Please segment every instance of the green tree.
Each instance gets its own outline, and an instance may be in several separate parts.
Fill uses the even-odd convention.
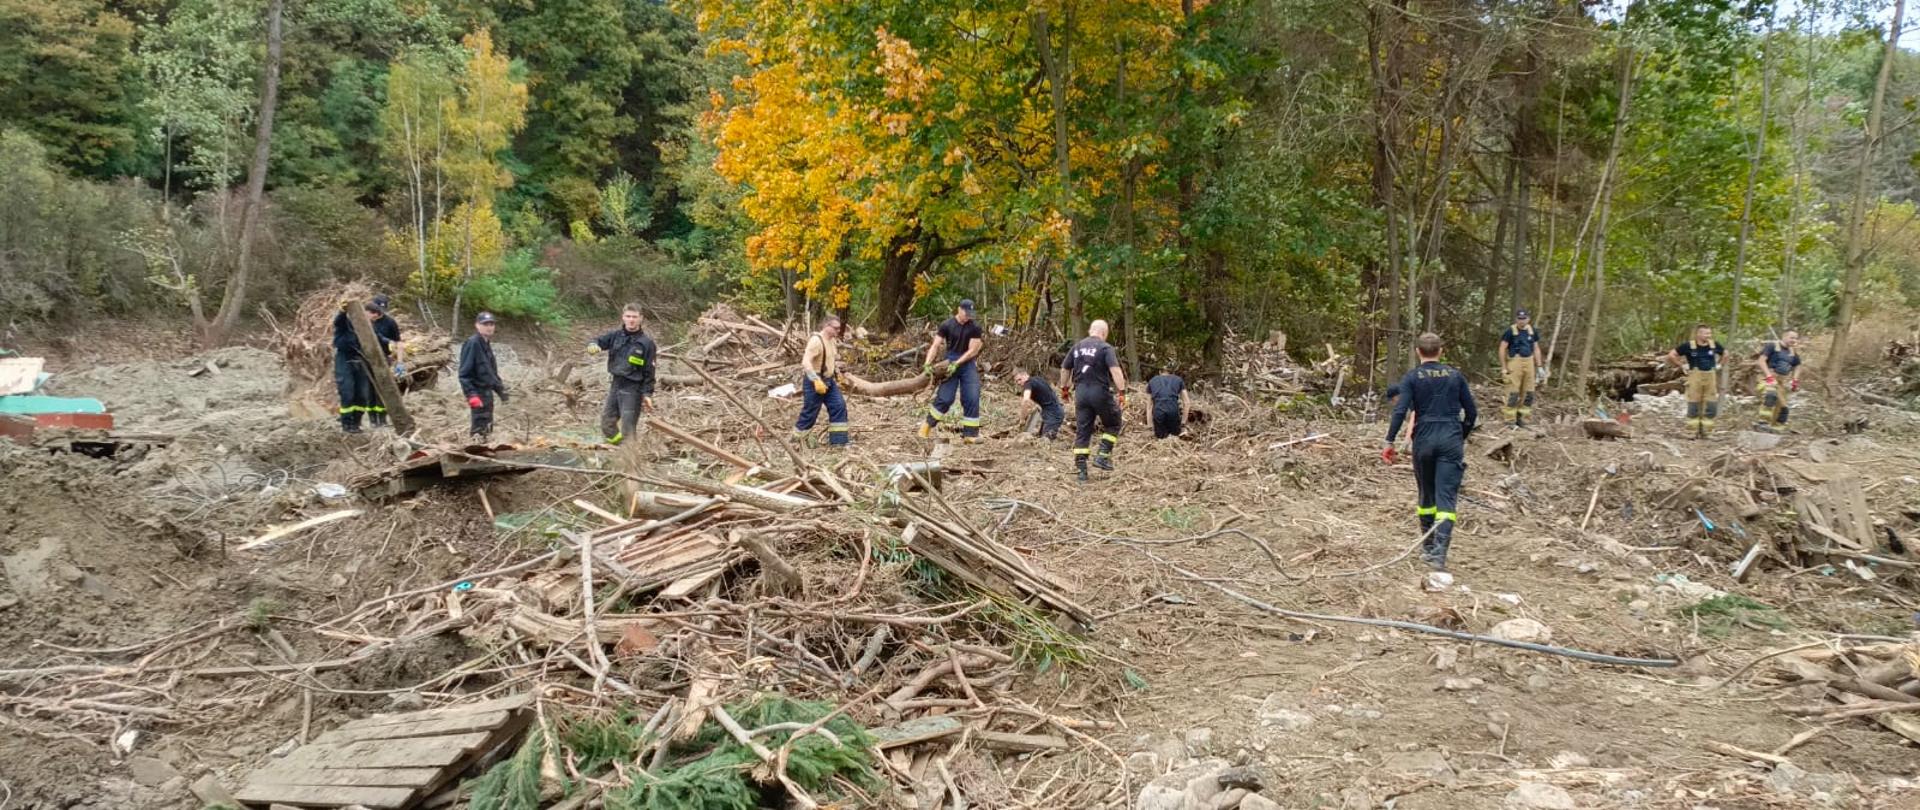
[[[136,137],[136,67],[131,53],[134,25],[99,0],[0,0],[0,119],[24,128],[48,147],[60,163],[91,176],[106,177],[129,169]]]

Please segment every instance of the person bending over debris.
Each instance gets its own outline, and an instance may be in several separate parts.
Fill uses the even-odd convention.
[[[1718,386],[1716,373],[1718,364],[1725,353],[1725,347],[1713,339],[1712,328],[1705,324],[1697,324],[1692,340],[1680,343],[1669,355],[1668,361],[1679,365],[1683,360],[1688,368],[1685,396],[1687,404],[1686,423],[1693,439],[1705,438],[1713,428],[1718,409]]]
[[[509,391],[499,376],[497,362],[491,344],[491,339],[497,328],[495,317],[490,312],[482,311],[475,317],[475,333],[462,344],[459,360],[458,378],[470,412],[470,433],[484,442],[490,435],[493,422],[493,400],[496,393],[503,404],[510,401]]]
[[[1015,367],[1014,379],[1021,390],[1021,411],[1020,422],[1029,425],[1025,432],[1049,440],[1055,439],[1065,417],[1065,411],[1060,397],[1051,386],[1022,367]],[[1036,416],[1039,422],[1032,422]]]
[[[332,324],[332,344],[334,351],[334,374],[339,402],[339,418],[343,432],[350,434],[360,433],[363,416],[377,413],[384,417],[384,408],[378,405],[374,394],[367,360],[363,356],[359,341],[346,309],[354,304],[353,298],[341,301],[341,311],[335,314]],[[375,304],[370,303],[363,305],[370,318],[376,313]],[[374,426],[384,423],[383,417]]]
[[[1763,372],[1763,404],[1769,409],[1770,421],[1757,422],[1754,429],[1765,432],[1785,429],[1790,413],[1790,395],[1799,389],[1798,376],[1801,359],[1797,352],[1798,334],[1793,330],[1785,330],[1777,342],[1767,342],[1753,357]]]
[[[1413,461],[1418,491],[1418,515],[1423,536],[1422,557],[1432,569],[1444,571],[1454,525],[1457,521],[1457,493],[1465,471],[1464,443],[1477,424],[1477,411],[1466,377],[1457,369],[1438,361],[1444,345],[1437,334],[1423,333],[1415,342],[1421,364],[1406,374],[1398,385],[1401,393],[1391,417],[1382,457],[1391,466],[1397,459],[1394,442],[1409,412],[1418,417],[1412,440]]]
[[[1104,340],[1110,332],[1105,320],[1096,320],[1090,325],[1089,336],[1077,342],[1067,354],[1060,369],[1060,384],[1064,390],[1070,378],[1073,383],[1076,415],[1076,436],[1073,448],[1077,481],[1085,482],[1089,480],[1088,466],[1090,454],[1094,466],[1109,471],[1113,469],[1111,458],[1122,424],[1121,414],[1124,404],[1126,380],[1113,347]],[[1090,447],[1096,418],[1103,427],[1098,454],[1094,454]]]
[[[919,431],[921,438],[929,438],[957,397],[963,409],[962,433],[965,443],[977,443],[981,424],[979,403],[981,380],[975,360],[983,347],[983,331],[973,319],[974,305],[971,300],[962,300],[952,317],[940,326],[927,352],[925,365],[928,373],[940,381],[930,411]],[[944,347],[944,361],[937,361]]]
[[[630,303],[623,309],[620,327],[599,336],[587,347],[590,353],[606,352],[611,385],[600,418],[600,429],[607,444],[617,445],[634,432],[643,409],[652,411],[653,403],[651,397],[655,385],[656,343],[643,329],[643,318],[638,303]]]
[[[828,416],[829,446],[843,447],[850,443],[850,423],[844,395],[839,385],[836,342],[841,333],[842,323],[838,317],[829,316],[822,323],[818,333],[810,337],[803,354],[802,364],[803,382],[803,406],[794,426],[796,438],[803,438],[811,431],[824,405]]]
[[[1501,335],[1500,350],[1503,366],[1506,399],[1503,413],[1515,427],[1524,427],[1535,401],[1536,373],[1535,351],[1540,337],[1530,321],[1530,313],[1524,309],[1516,310],[1513,324]]]
[[[386,364],[396,378],[404,374],[404,346],[398,324],[389,314],[391,299],[385,293],[373,297],[367,311],[371,326],[378,340]],[[378,389],[369,387],[369,417],[372,427],[379,428],[387,426],[387,411],[379,397]]]
[[[1152,403],[1152,424],[1154,437],[1158,439],[1180,436],[1185,415],[1188,411],[1188,402],[1184,380],[1173,372],[1171,368],[1163,368],[1160,374],[1150,379],[1146,387]]]

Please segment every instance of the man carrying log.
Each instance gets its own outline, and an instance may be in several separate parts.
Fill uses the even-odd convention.
[[[1025,367],[1015,367],[1014,379],[1021,390],[1021,414],[1019,418],[1022,424],[1029,424],[1037,416],[1038,422],[1025,430],[1030,435],[1035,435],[1048,440],[1055,439],[1065,417],[1065,410],[1060,396],[1056,395],[1055,390],[1043,380],[1033,375]]]
[[[1685,363],[1688,369],[1685,396],[1687,404],[1686,423],[1692,439],[1704,439],[1713,428],[1718,409],[1718,389],[1717,372],[1718,364],[1725,354],[1725,347],[1713,339],[1712,328],[1705,324],[1698,324],[1690,341],[1680,343],[1668,356],[1668,361],[1675,364]]]
[[[1395,405],[1381,457],[1389,466],[1398,460],[1394,443],[1409,412],[1418,417],[1412,439],[1413,462],[1418,491],[1418,515],[1423,537],[1422,558],[1432,569],[1444,572],[1454,526],[1457,521],[1457,493],[1465,472],[1464,443],[1477,423],[1477,411],[1466,377],[1457,369],[1438,361],[1444,345],[1435,333],[1423,333],[1415,343],[1421,364],[1406,374],[1398,385],[1402,393]]]
[[[1110,472],[1113,468],[1111,457],[1122,425],[1121,413],[1124,406],[1126,380],[1113,347],[1105,341],[1110,328],[1105,320],[1094,320],[1090,327],[1088,337],[1078,341],[1066,355],[1060,371],[1060,385],[1064,390],[1070,379],[1073,384],[1076,415],[1076,436],[1073,448],[1077,481],[1089,481],[1089,456],[1094,466]],[[1103,428],[1097,455],[1090,448],[1096,418]]]
[[[380,406],[374,393],[370,371],[370,361],[362,355],[362,349],[346,310],[356,302],[350,297],[341,302],[341,311],[337,312],[332,322],[332,345],[334,352],[334,376],[339,402],[338,415],[343,433],[356,434],[363,432],[361,427],[364,416],[379,415],[373,423],[376,428],[384,423],[384,407]],[[370,302],[363,305],[369,318],[378,318],[380,313],[375,304]],[[374,329],[378,335],[377,319]]]
[[[796,438],[802,438],[811,431],[823,405],[828,413],[829,446],[844,447],[850,443],[850,423],[844,395],[840,387],[836,343],[843,325],[838,317],[828,316],[821,324],[820,330],[808,340],[802,357],[803,391],[803,406],[794,426]]]
[[[477,314],[475,321],[475,333],[463,343],[459,357],[458,380],[470,411],[470,434],[483,442],[490,436],[493,423],[493,400],[496,395],[503,404],[511,400],[508,391],[500,377],[491,339],[497,328],[495,316],[485,310]]]
[[[921,438],[929,438],[957,397],[963,409],[962,434],[965,443],[972,444],[978,441],[981,422],[979,404],[981,378],[975,361],[983,346],[983,332],[973,318],[975,306],[971,300],[962,300],[952,317],[940,326],[927,352],[925,363],[926,371],[940,381],[930,411],[919,431]]]
[[[1790,395],[1798,391],[1798,375],[1801,359],[1797,352],[1798,334],[1793,330],[1785,330],[1778,341],[1765,343],[1753,357],[1760,367],[1763,375],[1763,403],[1769,412],[1769,419],[1756,423],[1755,430],[1766,432],[1784,430],[1790,414]]]
[[[1536,373],[1535,351],[1540,337],[1530,322],[1530,313],[1524,309],[1516,311],[1513,324],[1501,335],[1500,350],[1504,371],[1506,400],[1503,412],[1515,427],[1524,427],[1535,401]]]
[[[396,378],[404,376],[404,346],[399,326],[389,312],[391,298],[383,293],[373,297],[367,311],[371,328],[378,339],[383,356],[383,366]],[[370,407],[368,415],[372,427],[376,429],[386,427],[388,423],[387,409],[381,401],[377,388],[370,388]]]
[[[590,353],[606,352],[611,383],[600,419],[600,428],[607,443],[616,446],[635,431],[638,419],[643,410],[652,410],[656,370],[656,343],[643,329],[643,316],[637,303],[630,303],[623,309],[620,327],[598,337],[587,347]]]

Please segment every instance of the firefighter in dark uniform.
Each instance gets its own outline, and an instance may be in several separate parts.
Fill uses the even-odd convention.
[[[842,323],[838,317],[828,316],[822,323],[819,332],[811,337],[804,349],[802,361],[802,382],[803,406],[794,426],[795,438],[805,438],[813,428],[823,407],[828,418],[828,443],[830,447],[845,447],[851,443],[850,419],[844,394],[838,383],[837,341],[841,333]]]
[[[1790,414],[1790,396],[1799,390],[1798,376],[1801,358],[1797,352],[1799,336],[1795,330],[1786,330],[1778,341],[1766,343],[1753,357],[1760,365],[1763,375],[1762,402],[1768,410],[1770,419],[1756,424],[1755,429],[1764,432],[1784,430]]]
[[[361,433],[362,418],[373,413],[378,406],[373,391],[368,361],[363,357],[359,341],[346,310],[354,302],[349,299],[342,302],[341,311],[336,314],[332,322],[332,345],[334,352],[334,376],[339,402],[339,419],[343,432],[351,434]],[[375,311],[374,304],[363,305],[370,317]]]
[[[1089,477],[1088,467],[1090,454],[1093,466],[1109,471],[1113,469],[1111,458],[1122,425],[1121,414],[1124,403],[1126,381],[1114,348],[1104,340],[1110,332],[1105,320],[1096,320],[1091,324],[1088,337],[1077,342],[1066,355],[1060,371],[1060,383],[1063,390],[1070,380],[1073,385],[1076,416],[1076,436],[1073,448],[1077,481],[1086,482]],[[1101,424],[1102,430],[1098,453],[1090,449],[1096,419]]]
[[[1182,427],[1188,404],[1184,380],[1168,368],[1163,368],[1160,374],[1150,379],[1146,387],[1152,406],[1151,418],[1154,438],[1159,439],[1179,436],[1182,432]]]
[[[606,352],[610,379],[610,387],[600,418],[600,428],[607,443],[617,445],[635,431],[637,422],[643,410],[651,410],[653,406],[651,396],[655,388],[656,343],[643,329],[643,317],[637,304],[627,304],[622,313],[621,326],[596,338],[588,347],[590,353]]]
[[[1398,385],[1401,392],[1391,418],[1382,459],[1392,465],[1397,459],[1394,442],[1409,411],[1417,417],[1412,439],[1413,461],[1418,489],[1418,515],[1423,537],[1422,557],[1434,570],[1444,570],[1457,514],[1457,494],[1465,471],[1464,442],[1477,423],[1477,411],[1467,380],[1458,369],[1438,361],[1444,345],[1435,333],[1420,334],[1415,345],[1422,363],[1406,374]]]
[[[1691,340],[1678,345],[1669,355],[1669,361],[1678,364],[1684,361],[1688,369],[1685,391],[1687,405],[1686,422],[1691,438],[1705,438],[1713,428],[1718,408],[1718,388],[1717,371],[1720,360],[1725,354],[1725,347],[1713,339],[1712,328],[1705,324],[1698,324]]]
[[[391,301],[389,296],[383,294],[374,296],[367,310],[371,326],[379,342],[387,372],[397,377],[404,374],[404,347],[399,326],[389,312]],[[388,421],[387,410],[379,398],[378,388],[370,388],[368,416],[372,426],[376,428],[386,427]],[[369,365],[369,374],[373,370]]]
[[[1021,390],[1022,410],[1020,422],[1024,424],[1030,423],[1037,416],[1038,424],[1028,428],[1027,432],[1048,440],[1055,439],[1065,419],[1065,410],[1061,398],[1050,385],[1024,368],[1016,368],[1014,378]]]
[[[470,434],[484,442],[490,435],[493,423],[493,401],[496,395],[503,404],[511,400],[508,391],[499,375],[497,361],[490,341],[497,328],[496,318],[489,312],[482,311],[475,318],[475,333],[464,342],[459,355],[458,380],[470,411]]]
[[[1536,350],[1540,337],[1530,321],[1530,313],[1524,309],[1516,311],[1514,322],[1501,336],[1500,355],[1502,359],[1506,399],[1503,414],[1517,427],[1525,427],[1525,421],[1531,414],[1535,400],[1536,374]]]
[[[974,302],[962,299],[953,317],[940,326],[927,352],[925,365],[928,373],[940,380],[933,403],[919,431],[921,438],[929,438],[957,397],[963,409],[962,430],[963,441],[968,444],[977,443],[981,424],[980,405],[981,378],[976,359],[983,346],[984,332],[974,320]]]

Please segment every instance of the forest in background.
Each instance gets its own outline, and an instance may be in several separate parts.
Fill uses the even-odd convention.
[[[1678,1],[1615,3],[1419,0],[1076,0],[873,3],[749,0],[0,0],[0,321],[15,331],[156,312],[188,318],[208,345],[329,281],[364,278],[400,293],[403,307],[454,331],[479,307],[528,323],[600,318],[626,300],[641,300],[655,317],[684,317],[716,295],[779,318],[838,311],[877,331],[897,331],[971,296],[989,321],[1079,334],[1091,318],[1110,318],[1127,363],[1172,362],[1199,375],[1220,369],[1227,342],[1285,330],[1297,352],[1353,354],[1360,374],[1388,371],[1425,328],[1453,338],[1456,359],[1485,370],[1513,307],[1533,309],[1561,378],[1582,379],[1594,360],[1673,343],[1696,321],[1748,340],[1784,327],[1844,331],[1862,316],[1920,305],[1915,54],[1883,45],[1905,25],[1903,3]]]

